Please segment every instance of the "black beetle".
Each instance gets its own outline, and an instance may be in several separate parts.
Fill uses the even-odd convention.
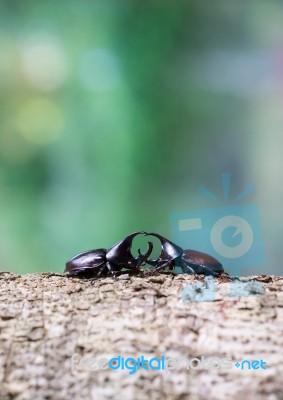
[[[184,250],[180,247],[170,241],[162,236],[158,234],[152,233],[147,233],[146,236],[150,235],[159,238],[161,243],[162,249],[160,256],[155,260],[147,259],[146,262],[154,268],[151,268],[155,271],[160,271],[169,268],[169,270],[173,270],[175,266],[180,266],[185,274],[186,273],[200,274],[217,276],[224,272],[222,264],[217,260],[213,257],[205,253],[200,252],[192,250]]]
[[[153,246],[152,242],[148,242],[148,249],[146,253],[140,253],[136,258],[132,255],[131,250],[132,242],[135,236],[146,233],[142,231],[140,232],[135,232],[127,236],[107,250],[102,248],[81,253],[75,256],[68,261],[64,272],[68,272],[69,275],[80,275],[96,277],[105,276],[110,273],[115,277],[117,272],[121,271],[124,268],[131,270],[140,271],[139,267],[145,262],[152,252]]]

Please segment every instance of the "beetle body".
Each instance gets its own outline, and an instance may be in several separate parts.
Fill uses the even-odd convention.
[[[187,270],[187,264],[189,269],[193,269],[193,273],[197,274],[201,274],[217,276],[224,272],[223,266],[218,260],[211,256],[205,253],[192,250],[184,250],[182,256],[183,266],[182,270],[186,273],[190,273]]]
[[[68,272],[69,275],[101,276],[107,275],[108,269],[106,266],[106,257],[107,249],[98,249],[96,250],[92,250],[85,252],[79,254],[70,259],[66,264],[65,272]]]
[[[96,277],[106,276],[110,273],[113,277],[124,268],[131,270],[140,271],[139,267],[145,262],[152,252],[153,245],[150,241],[148,244],[148,249],[146,253],[139,253],[138,257],[133,257],[131,250],[132,242],[135,237],[140,234],[145,234],[145,232],[135,232],[129,235],[108,249],[100,249],[92,250],[78,254],[69,260],[66,264],[65,272],[68,272],[69,275],[82,275]]]
[[[200,274],[217,276],[224,272],[222,264],[217,260],[213,257],[205,253],[200,252],[192,250],[184,250],[180,247],[162,236],[158,234],[152,233],[147,233],[147,235],[155,236],[160,240],[162,249],[159,257],[155,260],[147,259],[147,263],[152,266],[155,271],[160,271],[169,268],[169,270],[173,270],[176,266],[181,267],[184,273]]]

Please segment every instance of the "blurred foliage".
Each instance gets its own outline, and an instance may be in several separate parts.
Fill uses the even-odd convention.
[[[271,97],[279,109],[281,104],[275,89],[282,76],[278,73],[273,86],[268,85],[273,72],[269,69],[274,57],[270,52],[282,45],[282,6],[276,2],[252,1],[241,5],[233,1],[217,2],[164,2],[58,1],[0,1],[0,172],[1,220],[0,235],[1,269],[20,272],[63,270],[65,261],[76,253],[93,248],[108,247],[132,231],[140,230],[155,231],[170,237],[168,217],[172,212],[204,206],[196,192],[200,183],[217,187],[220,172],[233,172],[236,192],[251,180],[262,188],[254,199],[265,207],[264,221],[267,234],[271,234],[274,228],[273,222],[282,200],[282,190],[276,194],[278,202],[269,210],[262,179],[269,172],[259,172],[258,165],[267,161],[263,158],[268,128],[261,135],[254,115],[263,108],[267,116]],[[275,261],[279,258],[280,243],[277,238],[282,229],[279,225],[267,245]],[[270,147],[267,160],[280,156]]]

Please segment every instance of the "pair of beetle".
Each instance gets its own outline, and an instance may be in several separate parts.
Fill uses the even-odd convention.
[[[82,275],[95,278],[104,277],[110,274],[115,277],[123,269],[139,272],[140,266],[145,263],[150,265],[152,271],[161,271],[166,269],[173,270],[175,266],[181,266],[183,273],[219,276],[224,270],[221,263],[210,255],[200,252],[192,250],[185,250],[158,234],[140,231],[132,233],[108,249],[97,249],[78,254],[67,262],[65,270],[70,275]],[[146,252],[142,254],[138,249],[138,256],[134,257],[131,252],[132,243],[134,238],[141,234],[148,236],[153,236],[158,238],[161,243],[161,252],[158,258],[154,260],[150,259],[149,257],[153,249],[153,243],[148,241],[148,248]]]

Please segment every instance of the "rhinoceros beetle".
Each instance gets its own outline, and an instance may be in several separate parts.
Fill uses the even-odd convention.
[[[180,266],[184,273],[200,274],[217,276],[224,272],[222,264],[213,257],[205,253],[192,250],[184,250],[159,234],[151,233],[147,233],[146,236],[150,235],[156,237],[160,240],[162,249],[160,256],[155,260],[147,259],[146,262],[150,265],[154,271],[160,271],[169,268],[169,270],[173,270],[175,266]],[[142,255],[140,252],[139,250],[139,254]]]
[[[133,257],[131,250],[132,242],[135,237],[140,234],[145,234],[145,232],[141,231],[139,232],[135,232],[129,235],[108,249],[102,248],[81,253],[75,256],[68,261],[64,272],[68,272],[69,275],[81,275],[98,278],[102,276],[107,276],[109,273],[115,277],[117,272],[121,271],[124,268],[131,270],[140,271],[139,267],[145,262],[152,252],[153,246],[152,242],[148,242],[148,248],[146,253],[141,253],[139,249],[139,254],[137,257]]]

